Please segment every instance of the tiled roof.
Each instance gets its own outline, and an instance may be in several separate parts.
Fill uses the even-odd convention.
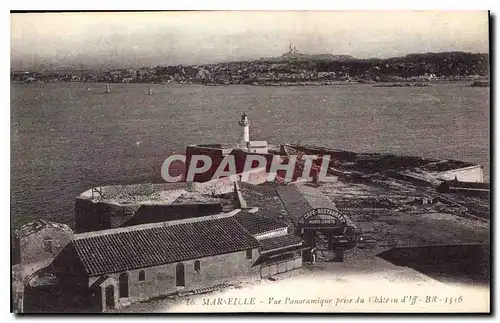
[[[131,269],[148,267],[240,251],[259,247],[259,242],[232,217],[222,218],[176,224],[160,223],[153,225],[140,226],[108,230],[104,233],[86,234],[77,235],[73,243],[77,253],[89,275],[96,275],[123,271]]]
[[[288,213],[278,195],[276,191],[276,186],[270,185],[254,185],[246,183],[241,183],[241,192],[244,199],[249,207],[258,207],[260,212],[268,217],[277,219],[281,218],[286,221],[288,221]]]
[[[265,239],[260,241],[261,245],[261,251],[264,252],[279,249],[289,248],[291,247],[300,246],[304,243],[302,239],[294,235],[284,235],[276,237]]]
[[[318,190],[307,185],[298,184],[300,185],[290,185],[280,186],[277,192],[281,199],[294,224],[296,224],[302,215],[314,209],[321,208],[326,208],[338,211],[337,207],[335,205],[328,197]],[[355,227],[356,226],[349,217],[344,215],[347,225]]]
[[[301,193],[304,198],[310,205],[311,209],[322,208],[326,208],[333,209],[338,211],[334,203],[324,194],[316,188],[315,188],[308,185],[300,184],[296,186],[297,190]]]
[[[108,275],[103,275],[101,276],[89,287],[94,288],[99,288],[102,283],[106,281],[109,277]]]
[[[292,221],[296,224],[299,218],[304,214],[313,209],[309,203],[295,185],[285,185],[278,188],[277,192],[287,211],[292,219]]]
[[[247,230],[252,234],[255,235],[264,233],[284,228],[287,228],[288,224],[264,215],[259,211],[255,213],[248,212],[246,211],[242,211],[233,217]]]
[[[335,204],[325,195],[315,188],[310,187],[306,185],[274,185],[270,184],[254,185],[242,183],[241,190],[243,197],[249,207],[257,206],[262,213],[269,217],[286,220],[288,223],[296,225],[299,219],[306,213],[316,208],[328,208],[337,210]],[[348,226],[355,226],[355,224],[345,215]]]

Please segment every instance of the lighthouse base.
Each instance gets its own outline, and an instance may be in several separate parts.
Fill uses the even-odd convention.
[[[268,154],[268,145],[267,141],[249,141],[245,142],[243,141],[238,144],[238,148],[246,151],[250,153],[264,154]]]

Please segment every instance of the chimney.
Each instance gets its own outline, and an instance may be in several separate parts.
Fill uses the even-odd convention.
[[[241,189],[238,183],[238,181],[234,181],[234,187],[235,197],[237,200],[239,208],[244,209],[248,208],[247,207],[247,204],[243,197],[241,193]]]

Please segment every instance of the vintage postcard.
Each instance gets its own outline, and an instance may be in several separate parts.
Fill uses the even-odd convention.
[[[11,161],[12,313],[232,313],[275,312],[316,313],[490,313],[490,159],[489,12],[481,11],[169,11],[161,12],[95,12],[11,13]]]

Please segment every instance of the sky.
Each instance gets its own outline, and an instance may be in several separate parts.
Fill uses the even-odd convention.
[[[81,67],[94,69],[123,68],[177,64],[199,64],[279,56],[288,50],[289,42],[293,43],[301,53],[320,54],[350,55],[359,58],[385,58],[405,55],[411,53],[440,52],[447,51],[488,52],[488,13],[484,11],[263,11],[217,11],[207,12],[194,11],[190,12],[137,12],[65,13],[11,13],[11,68],[18,69],[41,68]]]

